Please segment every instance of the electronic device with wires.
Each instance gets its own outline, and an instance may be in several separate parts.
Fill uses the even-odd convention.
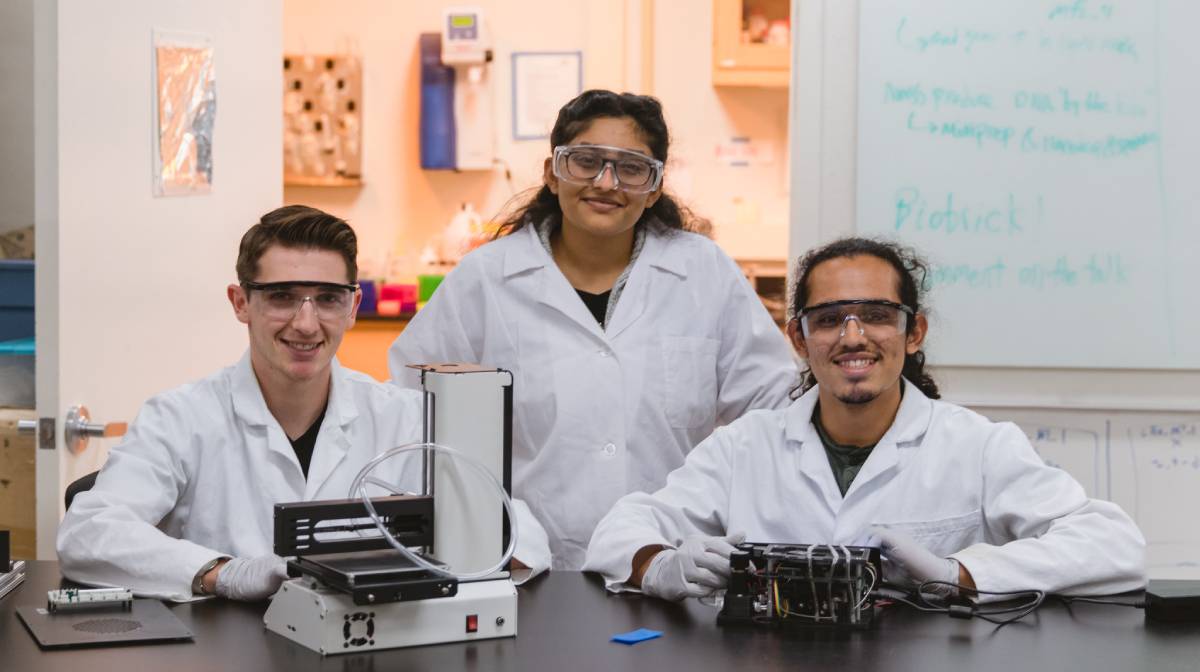
[[[874,590],[881,579],[880,549],[871,547],[819,544],[781,544],[741,543],[730,557],[731,578],[717,622],[722,625],[751,624],[806,627],[869,628],[874,620]]]

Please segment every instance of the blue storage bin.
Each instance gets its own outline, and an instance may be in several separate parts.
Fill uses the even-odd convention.
[[[4,341],[35,337],[34,312],[35,297],[34,288],[34,260],[0,260],[0,341]]]
[[[360,280],[358,283],[362,292],[362,299],[358,310],[358,314],[363,315],[374,315],[377,311],[377,292],[376,283],[371,280]]]
[[[8,341],[0,341],[0,407],[35,408],[35,344],[33,338]]]

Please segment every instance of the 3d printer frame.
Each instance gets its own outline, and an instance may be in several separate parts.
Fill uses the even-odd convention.
[[[741,543],[730,557],[731,578],[718,619],[720,625],[764,625],[784,627],[831,627],[861,629],[869,628],[874,620],[874,598],[871,591],[883,580],[879,548],[841,545]]]
[[[415,565],[389,544],[369,518],[363,502],[357,499],[275,504],[274,510],[274,552],[281,557],[295,556],[287,564],[290,577],[309,576],[336,590],[350,595],[356,605],[362,605],[446,597],[457,595],[458,579],[447,571],[432,571]],[[397,541],[407,547],[430,547],[434,537],[434,504],[432,496],[410,495],[372,498],[372,502],[380,518]],[[425,555],[426,559],[436,564],[437,560]]]

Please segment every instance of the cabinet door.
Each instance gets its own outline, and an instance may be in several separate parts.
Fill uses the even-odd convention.
[[[732,74],[738,71],[774,71],[781,75],[785,86],[790,63],[790,0],[714,0],[714,83],[722,84],[720,74]]]

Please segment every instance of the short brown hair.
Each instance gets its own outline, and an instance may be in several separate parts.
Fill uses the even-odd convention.
[[[357,281],[357,241],[355,233],[345,220],[312,207],[301,205],[288,205],[267,213],[243,235],[240,243],[236,269],[239,283],[252,282],[259,272],[258,261],[272,244],[288,248],[327,250],[339,253],[345,260],[348,284]]]

